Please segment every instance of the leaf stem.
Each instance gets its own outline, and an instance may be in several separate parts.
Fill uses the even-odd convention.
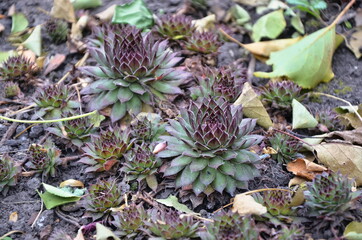
[[[41,123],[50,123],[66,121],[72,120],[89,116],[94,114],[98,111],[96,110],[85,114],[73,116],[65,118],[56,119],[48,120],[22,120],[9,118],[2,116],[0,116],[0,119],[13,122],[26,123],[34,124]]]
[[[332,23],[330,26],[331,27],[337,25],[339,21],[352,6],[355,2],[357,0],[351,0],[348,4],[336,18]]]

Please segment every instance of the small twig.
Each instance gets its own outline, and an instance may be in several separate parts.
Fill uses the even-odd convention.
[[[253,54],[252,56],[251,54],[251,60],[250,58],[249,65],[247,71],[247,80],[250,84],[252,82],[251,80],[253,76],[253,74],[255,70],[256,59]]]
[[[245,45],[240,42],[236,39],[231,36],[227,33],[221,28],[219,28],[219,31],[227,38],[231,41],[235,43],[244,48],[245,48]]]
[[[33,124],[29,126],[22,131],[14,137],[14,139],[18,138],[20,136],[28,130],[34,126],[38,124]]]
[[[0,240],[4,239],[6,237],[11,235],[12,234],[19,233],[24,234],[24,232],[19,230],[14,230],[12,231],[11,231],[7,233],[0,237]]]
[[[20,113],[22,113],[27,110],[29,110],[34,107],[36,106],[36,104],[32,104],[28,106],[18,110],[9,115],[10,117],[16,115]]]
[[[284,131],[273,128],[273,130],[274,130],[281,133],[289,136],[299,141],[300,141],[309,146],[313,146],[312,145],[306,142],[300,138],[294,135]]]
[[[330,26],[334,26],[338,24],[339,21],[352,6],[355,2],[355,0],[351,0],[348,4],[336,18],[332,23]]]
[[[26,177],[30,177],[37,173],[41,173],[41,170],[35,170],[31,171],[21,172],[21,176]]]
[[[75,156],[70,156],[61,158],[59,159],[63,162],[62,163],[64,167],[68,162],[69,161],[77,160],[78,159],[82,157],[82,155],[77,155]]]
[[[86,52],[84,56],[75,64],[75,67],[79,67],[83,65],[88,57],[89,56],[89,52]],[[61,84],[70,74],[72,70],[68,71],[56,84],[57,85]]]
[[[6,132],[3,136],[0,142],[0,145],[3,145],[4,144],[6,140],[10,139],[10,138],[14,133],[15,132],[17,127],[19,124],[17,122],[13,122]],[[22,115],[23,114],[18,114],[16,117],[16,119],[20,119]]]
[[[35,228],[34,227],[41,214],[43,210],[43,201],[41,198],[41,208],[32,225],[31,224],[31,228]]]
[[[77,93],[79,104],[80,102],[80,113],[83,114],[82,109],[81,101],[81,97],[80,92],[77,86],[78,85],[73,85],[73,86],[75,89]]]
[[[62,219],[63,220],[77,227],[78,228],[82,227],[81,226],[78,222],[78,219],[75,218],[71,216],[65,214],[57,207],[55,210],[56,215]]]

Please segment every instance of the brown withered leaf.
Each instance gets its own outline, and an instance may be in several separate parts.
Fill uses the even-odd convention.
[[[332,138],[337,136],[351,143],[352,144],[354,144],[362,146],[362,127],[360,127],[354,130],[344,131],[338,131],[332,132],[327,135],[327,137]]]
[[[44,70],[44,75],[46,75],[50,73],[52,71],[56,69],[63,63],[66,58],[66,55],[62,54],[56,54],[49,62],[46,67],[45,72]]]
[[[303,177],[309,180],[313,180],[316,175],[328,169],[323,166],[319,165],[306,159],[300,158],[288,163],[287,166],[287,170],[291,172],[297,176]]]
[[[18,213],[16,212],[12,212],[9,216],[9,222],[17,222],[18,218]]]
[[[347,175],[351,178],[354,178],[358,186],[362,186],[362,147],[350,144],[342,143],[321,143],[323,144],[314,145],[313,147],[317,153],[318,160],[323,164],[330,169],[334,171],[339,171],[343,174]]]
[[[347,32],[344,36],[347,47],[352,51],[357,59],[359,59],[362,55],[362,26],[361,26],[354,28]]]
[[[57,18],[63,19],[69,22],[74,23],[76,22],[76,18],[74,8],[70,0],[54,0],[53,6],[50,13],[52,17]]]

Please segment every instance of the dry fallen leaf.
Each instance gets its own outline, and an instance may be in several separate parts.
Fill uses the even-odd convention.
[[[59,187],[67,187],[65,186],[77,187],[84,188],[84,186],[83,182],[79,181],[80,180],[69,179],[67,180],[66,180],[60,183]]]
[[[354,130],[344,131],[338,131],[332,132],[327,135],[327,137],[331,138],[336,136],[341,138],[351,143],[352,144],[354,144],[362,146],[362,127],[360,127]]]
[[[197,20],[193,20],[194,25],[195,24],[197,31],[204,32],[210,31],[210,30],[214,29],[215,26],[216,16],[214,13],[203,18]]]
[[[95,16],[102,21],[105,22],[111,21],[112,18],[114,14],[116,6],[116,4],[114,4],[112,5],[105,10],[96,14]]]
[[[63,19],[69,22],[74,23],[76,22],[76,18],[74,9],[72,4],[70,0],[54,0],[53,6],[50,13],[54,18],[58,18]]]
[[[243,194],[237,194],[234,199],[234,201],[232,209],[233,212],[237,212],[241,216],[249,215],[250,214],[261,215],[266,213],[268,209],[264,206],[256,202],[254,198],[252,196]]]
[[[236,106],[241,104],[243,107],[243,113],[248,117],[257,119],[257,123],[261,126],[265,128],[270,128],[273,124],[266,110],[260,100],[258,96],[253,89],[251,85],[248,82],[244,84],[243,90],[241,94],[234,104]]]
[[[334,171],[339,171],[343,174],[347,174],[349,178],[354,178],[358,186],[362,186],[362,147],[354,145],[342,143],[322,143],[324,144],[314,145],[313,147],[317,153],[318,160],[330,169]]]
[[[346,44],[350,50],[354,53],[355,56],[358,60],[362,55],[362,26],[359,26],[347,32],[344,36]]]
[[[57,68],[63,63],[66,58],[66,55],[62,54],[56,54],[55,56],[51,58],[51,59],[47,65],[45,71],[44,70],[44,75],[50,74],[49,73]]]
[[[16,212],[12,212],[9,217],[9,222],[17,222],[18,218],[18,213]]]
[[[328,169],[323,166],[319,165],[306,159],[299,158],[287,164],[287,170],[291,172],[297,176],[303,177],[309,180],[313,180],[316,175]]]

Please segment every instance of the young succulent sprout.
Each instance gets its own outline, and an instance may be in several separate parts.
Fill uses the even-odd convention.
[[[37,144],[33,144],[29,146],[30,160],[34,169],[39,171],[42,172],[43,177],[44,176],[48,176],[55,177],[56,173],[57,165],[58,167],[61,163],[60,156],[61,155],[61,151],[55,147],[55,146],[51,141],[47,141],[43,146]]]
[[[318,109],[320,110],[316,111],[315,117],[319,124],[319,129],[323,130],[323,132],[326,132],[339,130],[343,130],[343,127],[339,118],[338,119],[338,114],[334,111],[330,109]]]
[[[10,81],[6,83],[4,87],[4,94],[6,98],[11,98],[19,96],[19,95],[21,92],[21,91],[18,84],[13,82],[10,82]]]
[[[62,43],[62,42],[66,41],[68,33],[68,24],[66,21],[59,19],[51,19],[45,23],[45,29],[47,33],[50,37],[52,41],[56,44]]]
[[[22,82],[25,81],[30,78],[31,75],[33,71],[34,63],[29,59],[22,55],[18,55],[20,56],[14,56],[10,57],[4,62],[0,68],[0,80],[9,81],[9,80]]]
[[[146,142],[151,144],[156,143],[159,137],[160,136],[165,133],[165,123],[161,122],[161,118],[159,114],[150,113],[146,114],[140,113],[131,123],[132,128],[131,135],[134,138],[141,143]]]
[[[303,144],[299,141],[285,134],[279,133],[275,133],[269,140],[272,148],[277,151],[277,154],[272,154],[272,158],[276,160],[280,163],[287,163],[294,160],[299,157],[303,156],[299,153],[298,153],[301,149]]]
[[[34,99],[34,101],[39,110],[34,113],[32,119],[44,118],[45,119],[54,119],[61,118],[62,114],[71,113],[69,114],[74,114],[76,110],[80,105],[78,101],[76,101],[76,93],[74,89],[70,87],[61,84],[59,85],[55,84],[47,86],[43,89],[39,89]]]
[[[361,192],[357,191],[352,193],[353,180],[342,174],[338,172],[324,172],[315,177],[312,182],[307,184],[308,189],[304,193],[304,195],[306,200],[305,204],[309,211],[310,216],[343,216],[343,214],[347,214],[349,210],[353,208],[353,204],[357,199],[361,197]]]
[[[284,225],[283,225],[281,230],[278,233],[277,239],[280,240],[293,240],[304,239],[304,229],[303,227],[296,224],[292,224],[292,225],[288,227]]]
[[[0,193],[5,197],[8,191],[10,189],[8,188],[16,185],[17,177],[17,168],[15,165],[13,160],[7,155],[4,155],[0,157]]]
[[[148,215],[151,217],[150,221],[146,221],[145,224],[149,233],[152,235],[164,239],[174,239],[193,238],[197,237],[197,233],[199,225],[199,222],[195,222],[191,216],[185,216],[181,217],[179,212],[169,209],[171,210],[157,211],[153,211]]]
[[[88,216],[92,217],[93,221],[109,215],[112,211],[111,208],[115,208],[120,206],[123,200],[121,189],[115,178],[111,178],[107,180],[99,180],[88,188],[88,192],[87,197],[84,204],[87,212]]]
[[[278,190],[280,191],[269,191],[263,192],[263,198],[264,204],[262,205],[266,206],[269,213],[274,216],[277,216],[284,215],[282,216],[291,215],[293,212],[290,204],[292,199],[291,196],[290,192],[284,191]]]
[[[146,212],[142,206],[138,206],[134,204],[131,204],[125,208],[121,211],[117,211],[115,215],[114,216],[114,220],[112,223],[116,228],[115,234],[118,236],[122,237],[122,239],[134,239],[138,236],[142,234],[145,227],[145,223],[148,219],[148,216]]]
[[[162,36],[169,39],[176,40],[185,39],[191,37],[192,35],[196,30],[196,28],[192,22],[192,18],[184,15],[173,15],[167,14],[169,15],[164,15],[159,18],[156,22],[156,31]]]
[[[203,192],[208,195],[216,190],[221,193],[225,190],[232,195],[236,189],[247,188],[247,181],[256,177],[259,173],[255,165],[261,160],[258,155],[247,150],[248,148],[261,142],[264,137],[257,135],[249,135],[254,128],[256,123],[256,119],[242,119],[242,106],[234,106],[229,103],[223,98],[216,99],[211,97],[202,99],[201,103],[192,102],[188,109],[181,109],[181,118],[174,120],[169,120],[170,125],[165,128],[171,136],[163,136],[160,138],[168,142],[168,147],[157,155],[163,158],[174,158],[165,172],[165,176],[177,175],[176,180],[176,187],[178,188],[192,184],[192,188],[195,194],[198,195]]]
[[[117,127],[111,130],[111,128],[105,131],[102,131],[99,136],[91,135],[91,141],[85,144],[85,147],[81,149],[84,151],[84,157],[78,161],[91,166],[86,168],[85,172],[97,172],[110,171],[115,165],[120,163],[120,160],[132,144],[129,139],[129,131],[124,129],[124,131]]]
[[[238,98],[241,93],[243,84],[247,81],[247,69],[242,67],[235,69],[231,67],[222,67],[218,69],[205,68],[201,76],[197,77],[198,83],[199,86],[191,88],[191,96],[193,100],[209,96],[220,96],[225,98],[228,102],[233,103]]]
[[[234,240],[243,239],[251,239],[249,240],[259,239],[259,233],[256,226],[254,220],[250,216],[246,216],[242,217],[236,212],[234,213],[230,211],[229,212],[221,211],[213,218],[214,222],[210,222],[206,224],[206,232],[200,232],[199,235],[202,240],[208,240],[231,239],[236,239]]]
[[[205,54],[208,54],[217,53],[219,48],[221,45],[221,43],[218,38],[218,35],[212,32],[194,32],[188,39],[183,42],[183,47],[188,50]]]
[[[303,97],[300,93],[302,89],[302,88],[298,86],[298,85],[291,81],[283,81],[279,82],[270,82],[268,86],[263,88],[261,96],[262,100],[268,104],[270,104],[273,108],[290,110],[293,99],[300,101],[304,98]]]
[[[83,72],[96,78],[96,81],[82,90],[82,94],[93,94],[94,98],[90,102],[89,106],[90,110],[99,110],[111,107],[111,121],[115,122],[125,117],[128,112],[131,115],[136,115],[141,112],[143,105],[153,105],[155,98],[164,98],[163,94],[181,94],[183,93],[179,86],[190,74],[173,67],[182,59],[169,49],[167,41],[154,41],[150,34],[142,35],[141,31],[133,26],[125,25],[109,25],[95,29],[98,37],[90,42],[89,51],[91,55],[97,62],[99,66],[90,66],[81,68]]]

